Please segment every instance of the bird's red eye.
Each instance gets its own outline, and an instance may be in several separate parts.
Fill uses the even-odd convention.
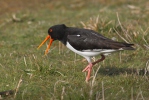
[[[52,32],[54,30],[50,29],[49,32]]]

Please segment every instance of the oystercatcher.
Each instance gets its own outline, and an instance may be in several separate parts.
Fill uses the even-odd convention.
[[[86,29],[77,28],[73,27],[68,27],[64,24],[59,24],[61,25],[55,25],[49,28],[48,31],[48,35],[45,39],[38,47],[38,50],[49,38],[50,40],[49,45],[45,51],[45,55],[47,54],[53,41],[57,40],[61,41],[64,45],[74,52],[82,56],[87,60],[89,64],[86,67],[82,72],[83,72],[87,71],[88,73],[86,77],[86,81],[88,81],[90,78],[91,71],[93,66],[94,65],[99,62],[104,60],[105,59],[105,55],[109,54],[116,51],[127,50],[134,50],[134,48],[132,46],[135,44],[130,44],[122,42],[118,42],[110,39],[92,30]],[[94,62],[91,62],[91,57],[99,55],[100,53],[101,57],[102,58]]]

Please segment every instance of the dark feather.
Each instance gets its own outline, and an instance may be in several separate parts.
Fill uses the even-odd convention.
[[[70,30],[68,31],[71,33],[68,33],[67,39],[68,41],[75,49],[80,50],[84,50],[91,49],[89,50],[96,49],[119,49],[130,50],[134,50],[133,46],[132,48],[133,44],[131,44],[120,42],[114,41],[110,39],[105,37],[98,33],[92,30],[83,29],[73,28],[74,29],[70,28],[68,28],[71,29],[72,32],[70,32]]]

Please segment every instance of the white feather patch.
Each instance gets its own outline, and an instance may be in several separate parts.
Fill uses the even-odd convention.
[[[80,37],[79,33],[77,36]]]
[[[66,47],[73,51],[74,52],[84,57],[89,61],[87,62],[91,62],[91,57],[98,56],[96,55],[102,54],[107,55],[112,53],[113,52],[118,51],[120,50],[108,49],[99,49],[87,50],[83,50],[81,51],[77,50],[70,45],[68,41],[66,44]]]

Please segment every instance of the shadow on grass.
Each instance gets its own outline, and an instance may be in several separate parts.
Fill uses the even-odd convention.
[[[114,76],[122,74],[130,74],[141,75],[141,76],[145,75],[149,75],[149,73],[146,69],[142,69],[130,68],[124,68],[110,67],[103,67],[105,68],[101,67],[98,72],[99,74],[104,75],[110,76]]]

